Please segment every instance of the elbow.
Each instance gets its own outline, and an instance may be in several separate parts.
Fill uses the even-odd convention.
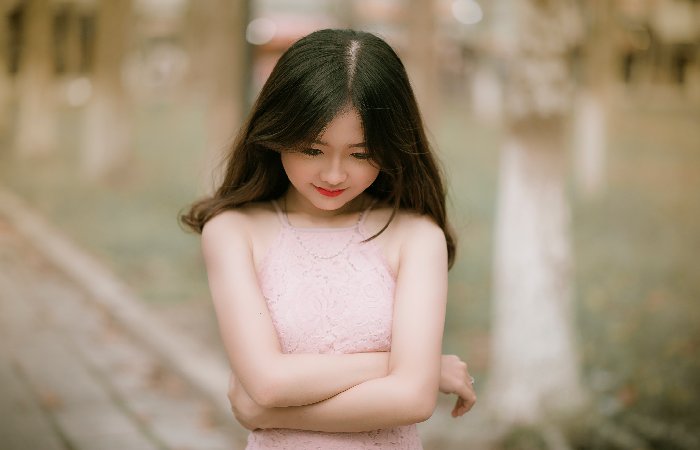
[[[416,412],[415,423],[419,423],[428,420],[432,416],[434,412],[436,407],[437,399],[435,395],[429,395],[427,399],[422,399],[417,405]]]
[[[270,377],[262,377],[257,379],[248,387],[246,389],[252,401],[264,408],[272,408],[282,406],[284,406],[283,396],[278,381]]]
[[[437,402],[437,391],[417,390],[413,396],[407,396],[408,404],[405,410],[410,415],[407,419],[407,423],[419,423],[428,420],[433,414],[435,410]]]
[[[250,399],[258,405],[264,408],[270,408],[296,406],[292,400],[293,400],[297,388],[293,381],[284,376],[284,371],[280,366],[273,361],[260,366],[255,371],[251,371],[246,379],[245,387]]]
[[[251,390],[250,395],[251,398],[255,403],[264,408],[272,408],[284,406],[288,406],[284,400],[284,397],[275,382],[271,380],[263,380],[256,382],[256,386]]]
[[[426,421],[432,416],[436,408],[439,389],[438,388],[438,380],[429,378],[418,377],[414,376],[408,376],[404,377],[396,375],[389,375],[393,378],[391,385],[395,388],[396,400],[395,406],[398,406],[397,417],[402,424],[414,424]]]
[[[258,405],[266,409],[273,408],[277,406],[277,399],[275,398],[274,391],[262,387],[257,389],[250,393],[251,399]]]

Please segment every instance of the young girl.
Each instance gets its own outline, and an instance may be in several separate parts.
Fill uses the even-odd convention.
[[[455,244],[446,219],[444,186],[424,131],[418,108],[402,63],[389,45],[372,34],[348,30],[320,30],[301,39],[284,53],[265,84],[229,155],[223,183],[212,197],[195,203],[182,222],[200,233],[211,292],[221,333],[234,372],[229,395],[236,418],[250,431],[247,449],[421,449],[415,425],[432,415],[438,390],[459,395],[452,416],[463,415],[476,402],[466,365],[455,356],[441,356],[448,268],[453,262]]]

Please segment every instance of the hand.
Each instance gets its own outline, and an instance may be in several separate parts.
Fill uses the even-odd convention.
[[[452,417],[458,417],[463,415],[471,409],[476,402],[476,396],[468,369],[467,364],[455,355],[442,355],[441,364],[440,387],[440,392],[448,394],[456,394],[458,398],[451,413]]]
[[[232,373],[229,380],[228,397],[231,405],[232,411],[237,421],[245,428],[252,431],[261,428],[261,420],[265,409],[255,403],[242,386],[233,373]]]

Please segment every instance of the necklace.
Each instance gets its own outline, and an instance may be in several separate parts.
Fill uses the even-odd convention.
[[[321,255],[306,246],[295,227],[290,224],[287,212],[286,196],[283,200],[283,212],[288,225],[300,247],[304,249],[307,253],[316,259],[325,260],[330,260],[344,253],[353,241],[357,230],[357,226],[362,218],[362,214],[353,228],[353,232],[350,237],[340,250],[330,255]]]
[[[299,244],[308,254],[317,259],[325,260],[329,260],[334,258],[340,255],[345,252],[350,245],[354,239],[354,232],[340,250],[335,253],[328,255],[320,255],[309,248],[305,245],[296,230],[292,226],[292,231],[296,239]]]

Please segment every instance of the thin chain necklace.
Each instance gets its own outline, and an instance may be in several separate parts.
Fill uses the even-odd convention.
[[[320,255],[315,252],[306,246],[294,226],[291,225],[287,212],[287,200],[285,196],[283,199],[283,213],[288,225],[300,247],[304,249],[308,254],[317,259],[324,260],[330,260],[344,253],[353,241],[357,230],[357,226],[362,218],[362,213],[354,227],[353,232],[349,239],[339,251],[330,255]]]

